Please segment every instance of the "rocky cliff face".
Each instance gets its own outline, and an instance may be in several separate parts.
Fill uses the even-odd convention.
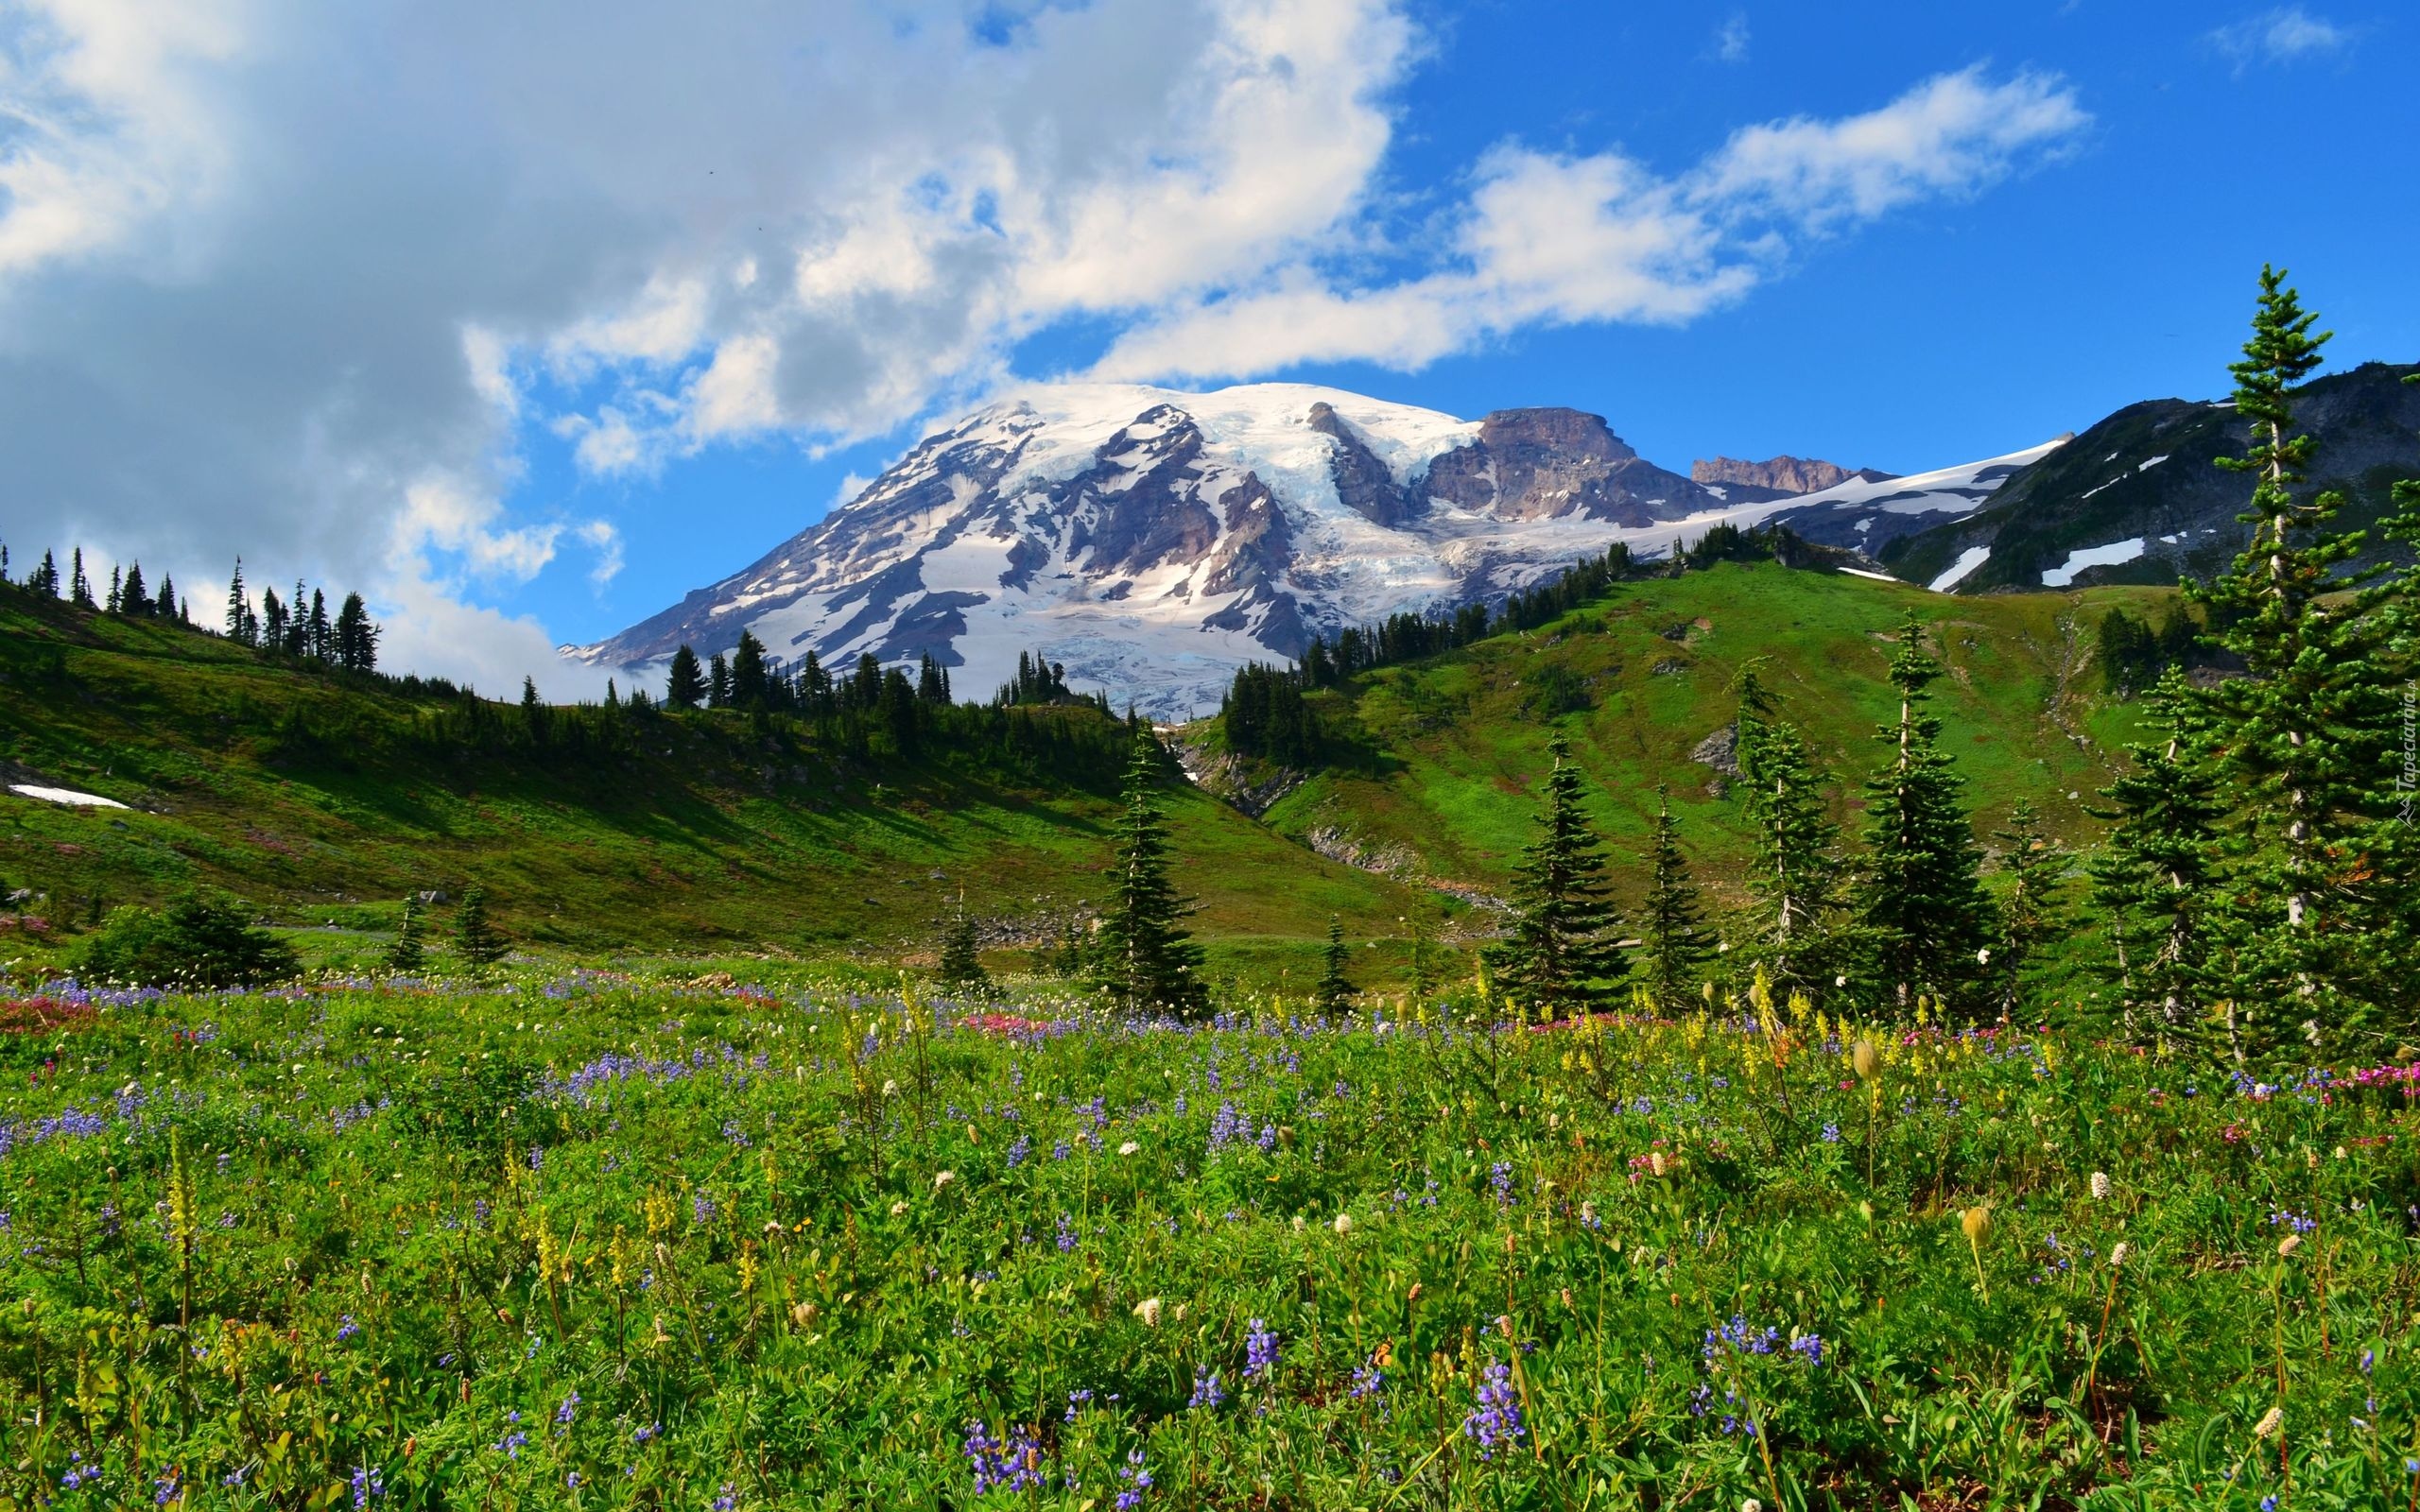
[[[1874,470],[1850,470],[1829,461],[1780,455],[1760,462],[1725,457],[1693,460],[1689,477],[1699,484],[1732,485],[1771,490],[1777,494],[1807,494],[1828,490],[1857,478],[1868,482],[1887,481],[1894,475]]]

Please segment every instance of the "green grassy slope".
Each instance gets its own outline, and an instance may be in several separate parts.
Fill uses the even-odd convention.
[[[1264,817],[1292,836],[1332,829],[1365,850],[1414,857],[1418,875],[1499,891],[1528,835],[1549,729],[1564,728],[1595,784],[1598,817],[1620,859],[1639,853],[1651,826],[1657,782],[1668,782],[1688,847],[1709,879],[1730,896],[1748,849],[1739,795],[1716,796],[1713,770],[1689,760],[1700,741],[1734,717],[1733,679],[1751,657],[1768,658],[1767,678],[1835,781],[1835,815],[1855,833],[1859,782],[1876,759],[1870,734],[1896,707],[1884,680],[1889,637],[1909,606],[1925,617],[1949,672],[1934,688],[1947,747],[1970,780],[1981,828],[1988,832],[2019,799],[2031,799],[2054,829],[2074,841],[2089,841],[2099,827],[2084,812],[2133,727],[2133,708],[2104,698],[2091,649],[2099,618],[2112,603],[2156,614],[2173,591],[2143,588],[1954,599],[1911,587],[1771,566],[1727,564],[1706,571],[1626,584],[1598,604],[1528,635],[1497,637],[1435,659],[1370,673],[1345,692],[1320,696],[1322,714],[1362,746],[1366,766],[1315,774]],[[1542,675],[1558,667],[1580,679],[1592,707],[1548,718],[1535,707]]]
[[[195,884],[232,889],[282,921],[374,930],[389,924],[406,891],[484,884],[507,926],[525,941],[596,946],[916,950],[963,886],[970,909],[991,918],[1032,918],[1102,896],[1115,770],[1045,782],[963,751],[907,762],[824,748],[794,726],[753,727],[739,714],[660,716],[634,724],[623,749],[454,748],[423,733],[439,709],[387,688],[270,664],[246,649],[194,632],[82,613],[0,587],[0,755],[13,782],[43,780],[134,804],[135,812],[66,809],[0,791],[0,888],[47,891],[50,918],[78,920],[95,895],[109,904],[152,900]],[[1206,796],[1179,785],[1168,795],[1183,885],[1201,899],[1201,930],[1240,941],[1305,939],[1322,934],[1331,912],[1364,933],[1402,914],[1407,895],[1389,881],[1322,860]],[[1098,721],[1099,713],[1074,708],[1029,711],[1036,720]],[[0,958],[26,947],[21,936],[0,939]]]

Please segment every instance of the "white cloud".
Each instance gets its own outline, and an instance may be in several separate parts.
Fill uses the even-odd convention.
[[[621,572],[625,564],[623,542],[618,529],[610,522],[592,520],[579,524],[575,531],[578,537],[596,552],[596,559],[589,575],[591,582],[600,589],[611,583]]]
[[[1116,341],[1097,375],[1123,379],[1245,375],[1305,361],[1355,359],[1410,369],[1522,326],[1601,321],[1682,322],[1737,299],[1771,275],[1794,248],[1926,198],[1964,197],[2073,142],[2091,120],[2068,87],[2054,77],[2026,73],[1999,84],[1971,69],[1933,78],[1878,110],[1831,122],[1799,118],[1743,129],[1692,170],[1668,179],[1618,152],[1560,157],[1507,145],[1482,161],[1445,266],[1390,285],[1359,289],[1326,280],[1306,261],[1280,267],[1260,284],[1140,325]]]
[[[506,528],[498,526],[504,510],[495,498],[466,479],[441,473],[422,477],[405,488],[405,507],[395,523],[389,561],[419,562],[431,546],[458,556],[478,576],[523,583],[533,577],[553,559],[563,526],[556,523]]]
[[[2232,23],[2208,34],[2206,42],[2236,62],[2238,73],[2256,62],[2287,64],[2346,51],[2356,40],[2356,28],[2317,16],[2298,5],[2271,9]]]
[[[1718,28],[1715,40],[1715,57],[1728,64],[1747,61],[1751,39],[1750,27],[1744,13],[1734,11]]]

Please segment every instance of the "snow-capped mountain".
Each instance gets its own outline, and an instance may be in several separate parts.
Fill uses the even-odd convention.
[[[1213,709],[1239,664],[1295,658],[1314,636],[1403,612],[1499,598],[1620,541],[1650,556],[1725,521],[1747,525],[1778,517],[1848,529],[1846,514],[1932,523],[1971,511],[2028,453],[1934,474],[1876,482],[1861,476],[1807,496],[1700,484],[1642,459],[1598,417],[1564,408],[1507,409],[1475,421],[1317,387],[1263,383],[1197,395],[1144,387],[1067,384],[1027,390],[926,437],[854,499],[747,568],[606,642],[567,651],[592,664],[648,675],[685,643],[703,655],[733,646],[745,627],[783,660],[937,657],[965,697],[1006,681],[1024,650],[1063,664],[1069,681],[1168,718]]]

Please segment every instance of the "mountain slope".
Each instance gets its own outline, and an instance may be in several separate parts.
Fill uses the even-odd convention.
[[[1342,691],[1313,696],[1323,718],[1358,754],[1303,781],[1264,814],[1265,822],[1309,844],[1464,894],[1501,894],[1530,832],[1548,733],[1563,729],[1592,782],[1592,809],[1620,858],[1643,851],[1661,783],[1668,783],[1693,859],[1720,897],[1739,902],[1750,836],[1739,797],[1702,757],[1720,757],[1720,735],[1737,712],[1733,679],[1754,658],[1831,776],[1835,816],[1856,833],[1858,782],[1879,757],[1870,735],[1895,707],[1887,682],[1888,637],[1910,606],[1927,621],[1949,673],[1936,687],[1936,705],[1986,832],[2021,798],[2034,802],[2053,831],[2081,845],[2096,841],[2100,826],[2085,812],[2134,725],[2135,708],[2104,697],[2093,655],[2095,626],[2107,606],[2121,604],[2155,619],[2173,590],[2105,588],[2082,595],[2005,595],[1968,600],[1855,576],[1789,570],[1772,564],[1731,565],[1633,582],[1551,626],[1365,675]],[[1617,889],[1634,898],[1644,881],[1624,858]]]
[[[930,435],[851,502],[736,574],[608,641],[572,651],[595,664],[648,676],[683,643],[711,655],[751,630],[783,660],[904,660],[930,650],[971,696],[998,685],[1027,650],[1063,664],[1070,681],[1167,718],[1213,708],[1236,668],[1250,661],[1290,661],[1315,637],[1396,613],[1500,599],[1619,541],[1653,554],[1720,524],[1805,518],[1851,545],[1914,524],[1970,510],[2030,453],[1902,481],[1864,473],[1806,496],[1748,484],[1702,484],[1643,459],[1599,417],[1558,407],[1497,411],[1476,422],[1315,387],[1265,383],[1200,395],[1130,386],[1065,385],[1034,389]],[[1800,464],[1788,477],[1805,482],[1829,464]]]
[[[191,630],[94,614],[0,585],[0,889],[49,895],[26,910],[55,920],[79,919],[91,905],[156,901],[189,885],[226,887],[283,921],[386,928],[408,890],[458,890],[478,880],[517,938],[602,946],[887,950],[924,945],[958,899],[1007,933],[1102,898],[1123,733],[1086,706],[1008,712],[1032,736],[1022,757],[999,740],[942,742],[910,758],[730,713],[609,717],[610,711],[550,711],[551,734],[533,742],[518,708],[407,694],[389,684],[307,672]],[[1198,927],[1220,938],[1318,937],[1333,912],[1365,931],[1400,914],[1407,896],[1385,881],[1321,860],[1180,782],[1168,790],[1180,885],[1203,902]],[[80,790],[127,803],[124,811],[66,808],[7,791],[16,782]],[[0,958],[36,940],[0,924]]]
[[[2015,475],[1982,507],[1958,520],[1937,523],[1880,547],[1879,556],[1899,576],[1960,593],[2100,583],[2174,583],[2181,576],[2207,576],[2225,566],[2247,536],[2237,517],[2249,504],[2253,480],[2214,466],[2213,457],[2242,454],[2249,433],[2229,404],[2167,399],[2122,408]],[[2300,390],[2296,419],[2319,439],[2311,488],[2339,487],[2352,496],[2344,523],[2363,524],[2385,511],[2394,481],[2420,475],[2420,387],[2400,382],[2415,367],[2374,363],[2314,380]]]

